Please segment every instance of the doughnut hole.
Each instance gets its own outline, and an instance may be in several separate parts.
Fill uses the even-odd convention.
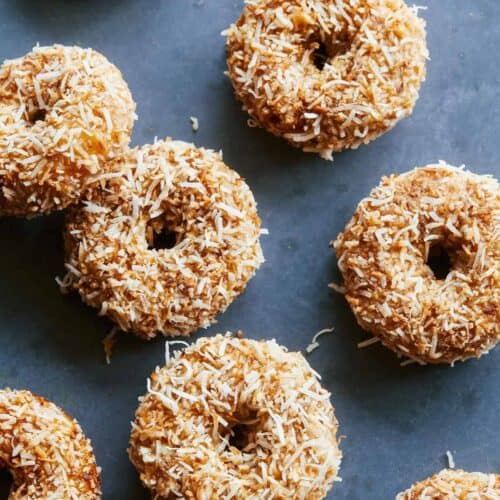
[[[12,475],[8,471],[7,469],[3,469],[0,462],[0,500],[7,500],[8,498],[14,483]]]
[[[32,126],[36,123],[41,121],[45,121],[46,116],[47,112],[45,109],[34,108],[28,112],[28,121]]]
[[[249,452],[252,448],[255,440],[255,436],[259,429],[259,424],[260,422],[255,411],[253,411],[245,418],[239,419],[225,431],[225,437],[228,443],[227,451],[230,451],[233,447],[242,452],[249,448]]]
[[[146,238],[149,250],[154,250],[156,251],[173,249],[182,239],[182,235],[178,230],[172,229],[172,225],[162,217],[158,217],[148,222],[146,229]]]
[[[441,242],[436,242],[430,246],[426,263],[432,272],[435,278],[439,280],[445,280],[452,268],[452,260],[451,251],[445,247],[445,245]]]
[[[351,40],[347,33],[341,33],[333,37],[324,38],[316,34],[310,37],[306,45],[307,50],[312,50],[311,58],[313,65],[321,72],[328,61],[329,65],[333,59],[347,53],[351,46]]]

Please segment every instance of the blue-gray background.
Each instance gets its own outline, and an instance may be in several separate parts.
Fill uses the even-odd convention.
[[[243,0],[108,0],[76,1],[0,0],[0,59],[22,56],[35,44],[76,44],[100,50],[123,71],[139,107],[133,140],[134,146],[167,135],[224,151],[225,161],[246,178],[258,201],[263,224],[271,233],[261,239],[267,260],[245,292],[206,334],[241,329],[251,338],[275,338],[293,350],[303,350],[318,329],[335,326],[336,332],[321,339],[321,347],[308,357],[330,391],[340,424],[344,457],[341,472],[343,480],[329,497],[344,499],[390,499],[400,490],[446,466],[445,450],[453,451],[457,465],[469,470],[500,471],[500,428],[499,349],[482,359],[451,367],[400,367],[396,357],[379,346],[358,350],[355,344],[364,338],[343,298],[328,290],[327,283],[338,278],[335,260],[327,244],[342,229],[358,202],[383,175],[442,159],[455,164],[464,163],[477,172],[500,175],[500,114],[497,108],[500,96],[500,17],[497,0],[428,0],[427,20],[430,55],[428,77],[412,117],[375,142],[356,151],[337,154],[333,164],[298,151],[261,130],[250,129],[223,73],[225,66],[224,40],[219,33],[238,17]],[[78,419],[93,442],[98,462],[102,466],[104,499],[148,499],[148,493],[142,488],[125,452],[137,397],[145,391],[146,376],[164,359],[164,340],[146,343],[127,335],[120,339],[109,367],[104,364],[101,340],[112,325],[82,304],[77,296],[61,296],[53,278],[62,272],[61,214],[31,221],[0,219],[0,386],[30,389],[56,402]],[[201,128],[196,134],[192,132],[188,116],[198,116]]]

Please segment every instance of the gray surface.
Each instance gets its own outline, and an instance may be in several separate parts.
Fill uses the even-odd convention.
[[[137,145],[167,135],[224,151],[226,161],[247,179],[257,198],[264,225],[271,233],[262,240],[267,261],[242,295],[207,333],[243,329],[250,338],[276,338],[291,349],[304,349],[314,331],[334,325],[337,332],[321,340],[321,348],[308,357],[332,394],[344,439],[343,483],[336,486],[334,496],[341,499],[388,499],[414,481],[443,468],[445,450],[452,450],[458,466],[471,470],[500,471],[499,406],[499,350],[480,360],[445,368],[400,367],[397,358],[377,345],[360,351],[355,344],[364,337],[343,299],[327,289],[328,282],[339,277],[328,243],[342,228],[358,202],[383,175],[440,159],[468,165],[478,172],[499,175],[500,85],[500,17],[497,0],[429,0],[429,10],[423,13],[428,22],[430,57],[428,76],[413,116],[371,145],[335,156],[334,165],[296,151],[263,131],[248,128],[223,72],[225,64],[224,44],[219,32],[239,16],[242,0],[74,1],[0,0],[0,59],[22,56],[35,42],[79,44],[100,50],[122,69],[139,106],[133,141]],[[128,336],[119,342],[110,366],[104,365],[101,340],[111,326],[76,298],[60,295],[53,278],[62,272],[61,215],[30,221],[0,219],[0,386],[26,388],[52,399],[77,418],[92,441],[102,470],[105,499],[148,499],[125,453],[137,397],[144,392],[146,377],[163,358],[163,340],[145,343]],[[188,116],[199,116],[201,129],[194,135]]]

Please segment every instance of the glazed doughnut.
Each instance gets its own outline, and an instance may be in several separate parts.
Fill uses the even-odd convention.
[[[195,498],[199,499],[230,498],[239,499],[290,498],[314,500],[324,498],[337,476],[341,458],[336,435],[338,425],[329,399],[330,395],[318,382],[317,376],[300,353],[289,353],[273,341],[258,341],[233,338],[229,334],[201,339],[181,352],[176,352],[174,358],[164,367],[155,371],[148,382],[148,392],[141,399],[132,428],[129,455],[140,474],[141,480],[155,498]]]
[[[464,499],[491,500],[498,500],[500,497],[500,475],[495,474],[473,473],[468,473],[461,470],[454,470],[446,469],[421,482],[415,484],[409,489],[397,495],[396,500],[437,500],[441,499],[454,500]]]
[[[92,177],[106,169],[105,161],[122,152],[128,145],[135,115],[135,104],[120,71],[102,55],[90,49],[56,45],[48,47],[35,47],[32,52],[21,58],[4,62],[0,70],[0,215],[29,216],[64,208],[78,199]]]
[[[247,0],[244,10],[238,21],[227,30],[228,70],[236,95],[255,123],[305,151],[316,152],[329,159],[332,153],[366,144],[390,129],[401,119],[410,115],[417,99],[421,83],[425,78],[428,53],[425,38],[425,22],[417,16],[417,9],[408,7],[403,0],[342,0],[334,2],[325,0]]]
[[[399,354],[424,363],[448,363],[480,356],[494,347],[500,339],[500,311],[498,304],[500,292],[500,189],[496,180],[441,163],[415,169],[404,174],[384,177],[379,185],[358,206],[352,219],[334,243],[338,259],[338,265],[344,279],[347,300],[361,326]],[[450,263],[442,277],[435,276],[427,261],[436,252],[447,253]]]
[[[67,275],[61,286],[78,290],[83,300],[111,318],[125,331],[132,331],[145,338],[151,338],[159,332],[166,335],[187,335],[199,327],[206,327],[240,294],[263,260],[259,239],[260,223],[252,193],[242,178],[223,163],[220,154],[178,141],[166,140],[131,150],[111,163],[111,173],[103,174],[106,184],[103,189],[93,189],[83,207],[75,208],[69,215],[65,239]],[[154,243],[157,235],[171,232],[176,236],[171,248],[154,249]]]
[[[97,467],[90,442],[84,435],[78,423],[54,404],[27,391],[0,390],[0,469],[5,468],[12,476],[13,482],[9,500],[23,499],[39,500],[54,499],[69,499],[92,500],[101,498],[100,485],[100,469]]]

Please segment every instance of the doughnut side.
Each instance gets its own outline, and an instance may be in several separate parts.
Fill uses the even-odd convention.
[[[54,404],[27,391],[12,391],[7,389],[0,392],[0,465],[8,470],[14,479],[10,499],[19,499],[76,498],[84,500],[96,500],[101,498],[100,485],[100,470],[96,465],[90,441],[83,435],[80,425]]]
[[[415,169],[404,174],[387,177],[359,204],[351,221],[332,244],[335,248],[346,291],[345,296],[360,325],[400,355],[424,363],[452,363],[485,354],[500,341],[500,311],[498,307],[500,292],[500,192],[497,180],[444,164],[439,164]],[[449,258],[449,267],[443,277],[437,277],[427,263],[436,250]]]
[[[156,369],[148,382],[148,392],[141,399],[132,428],[129,455],[139,472],[142,481],[155,497],[166,498],[173,495],[184,498],[223,498],[227,497],[251,499],[272,498],[298,498],[323,499],[337,478],[341,457],[336,434],[338,426],[328,392],[321,387],[314,373],[301,354],[288,352],[273,341],[257,341],[235,338],[227,334],[201,339],[181,352],[177,351],[165,367]]]
[[[295,0],[261,0],[247,2],[240,19],[223,33],[227,36],[227,57],[228,73],[233,85],[235,94],[251,117],[250,124],[262,126],[273,134],[284,138],[293,145],[309,152],[316,152],[331,160],[332,153],[368,143],[391,128],[401,119],[411,114],[419,94],[420,85],[425,79],[427,53],[425,23],[417,14],[417,9],[408,7],[402,0],[345,0],[340,2]]]
[[[124,330],[133,332],[148,340],[160,333],[166,335],[188,335],[198,328],[209,326],[245,288],[248,282],[264,260],[260,244],[260,221],[255,200],[249,187],[237,173],[224,164],[220,154],[178,141],[166,140],[131,150],[112,163],[112,173],[101,176],[102,187],[87,191],[87,200],[69,213],[65,235],[67,275],[61,283],[63,290],[77,290],[85,302],[111,318]],[[169,234],[173,240],[170,246],[159,248],[156,241]]]
[[[445,469],[433,476],[421,482],[415,484],[410,488],[404,492],[398,494],[395,500],[415,500],[438,499],[444,498],[451,499],[471,499],[475,498],[483,500],[495,500],[500,498],[500,475],[479,473],[469,473],[462,470],[455,470]]]

